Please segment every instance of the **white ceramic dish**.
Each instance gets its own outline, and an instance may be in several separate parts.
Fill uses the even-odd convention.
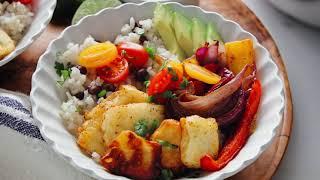
[[[17,45],[14,51],[12,52],[1,60],[0,61],[0,67],[7,63],[23,52],[25,50],[36,40],[45,29],[50,21],[52,17],[56,4],[56,0],[34,0],[32,4],[32,10],[34,14],[33,21],[24,36]]]
[[[64,91],[56,86],[56,81],[58,78],[55,72],[54,63],[57,52],[66,49],[68,42],[74,42],[81,43],[89,34],[99,40],[113,40],[120,31],[121,26],[126,23],[131,16],[137,19],[141,19],[153,17],[153,10],[156,4],[148,1],[147,3],[135,4],[128,3],[115,8],[106,9],[95,15],[86,17],[77,24],[68,28],[55,40],[51,42],[47,50],[41,57],[32,79],[32,85],[31,98],[33,115],[38,123],[41,132],[43,136],[52,148],[62,157],[81,171],[93,177],[101,179],[126,179],[126,178],[108,173],[99,165],[82,153],[76,143],[75,138],[67,130],[64,126],[62,120],[59,116],[60,105],[65,98]],[[198,7],[194,6],[186,6],[176,3],[168,3],[175,9],[184,13],[189,16],[201,18],[205,21],[210,21],[215,22],[221,35],[226,42],[246,38],[253,38],[256,57],[256,62],[258,73],[258,77],[261,81],[263,89],[263,94],[259,110],[257,116],[257,126],[255,131],[250,137],[246,145],[235,158],[224,168],[217,172],[204,174],[198,179],[224,179],[238,172],[250,164],[264,151],[275,135],[277,128],[281,121],[284,107],[283,85],[279,75],[278,68],[273,62],[267,50],[259,44],[253,35],[245,31],[235,22],[227,20],[217,13],[205,11]]]
[[[176,2],[180,3],[184,5],[197,5],[199,4],[199,0],[121,0],[124,2],[131,3],[129,2],[134,3],[152,2]]]

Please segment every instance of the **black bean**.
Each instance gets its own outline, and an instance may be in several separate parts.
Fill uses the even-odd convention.
[[[105,90],[114,92],[116,89],[116,88],[113,84],[105,83],[102,85],[102,89],[106,89]]]
[[[146,69],[138,69],[140,70],[136,71],[135,76],[136,80],[141,81],[141,82],[145,81],[149,78],[149,74]]]
[[[88,92],[93,95],[97,95],[102,89],[102,87],[100,86],[95,85],[97,84],[90,84],[88,88]]]
[[[84,96],[84,92],[80,92],[74,95],[74,96],[78,98],[79,100],[83,100]]]
[[[86,67],[85,67],[78,65],[75,67],[79,69],[81,74],[87,74],[87,70]]]
[[[140,44],[143,44],[145,40],[146,42],[148,40],[146,36],[142,34],[142,36],[141,34],[139,40]]]

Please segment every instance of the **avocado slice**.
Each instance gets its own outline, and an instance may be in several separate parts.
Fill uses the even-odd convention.
[[[220,35],[217,30],[215,25],[212,23],[208,23],[207,26],[207,28],[206,41],[210,43],[211,42],[215,40],[219,40],[218,41],[223,43],[223,41]]]
[[[199,47],[203,46],[206,41],[207,28],[206,24],[199,19],[197,18],[192,18],[192,32],[193,48],[193,52],[195,52]]]
[[[183,51],[179,45],[176,38],[175,33],[172,27],[173,27],[173,12],[171,8],[169,6],[158,3],[155,8],[154,13],[154,24],[156,29],[160,35],[163,41],[165,46],[170,52],[175,54],[178,56],[179,60],[183,60],[186,57]]]
[[[192,21],[180,13],[178,12],[174,12],[173,21],[174,28],[177,41],[180,46],[184,51],[187,56],[189,57],[193,54],[193,50],[192,31]]]

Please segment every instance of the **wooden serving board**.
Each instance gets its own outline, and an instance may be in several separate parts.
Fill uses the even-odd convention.
[[[292,101],[289,83],[285,66],[274,41],[269,33],[260,21],[250,9],[240,0],[200,0],[200,6],[204,9],[218,12],[227,18],[236,21],[245,29],[255,35],[261,44],[268,49],[271,54],[274,61],[280,70],[280,73],[285,86],[285,108],[282,123],[279,129],[276,137],[273,142],[263,154],[251,165],[239,173],[229,179],[236,180],[240,179],[253,180],[257,179],[262,180],[271,179],[277,168],[285,152],[290,136],[293,118],[292,105]],[[19,91],[29,95],[31,88],[31,77],[36,67],[39,56],[45,51],[49,42],[53,39],[57,37],[64,28],[64,26],[61,26],[50,24],[46,30],[32,46],[14,60],[2,67],[0,67],[0,88],[4,88],[10,90]]]

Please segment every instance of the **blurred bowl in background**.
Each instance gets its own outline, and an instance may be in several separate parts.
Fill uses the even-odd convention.
[[[320,27],[320,1],[318,0],[269,0],[276,8],[292,17],[310,25]]]

